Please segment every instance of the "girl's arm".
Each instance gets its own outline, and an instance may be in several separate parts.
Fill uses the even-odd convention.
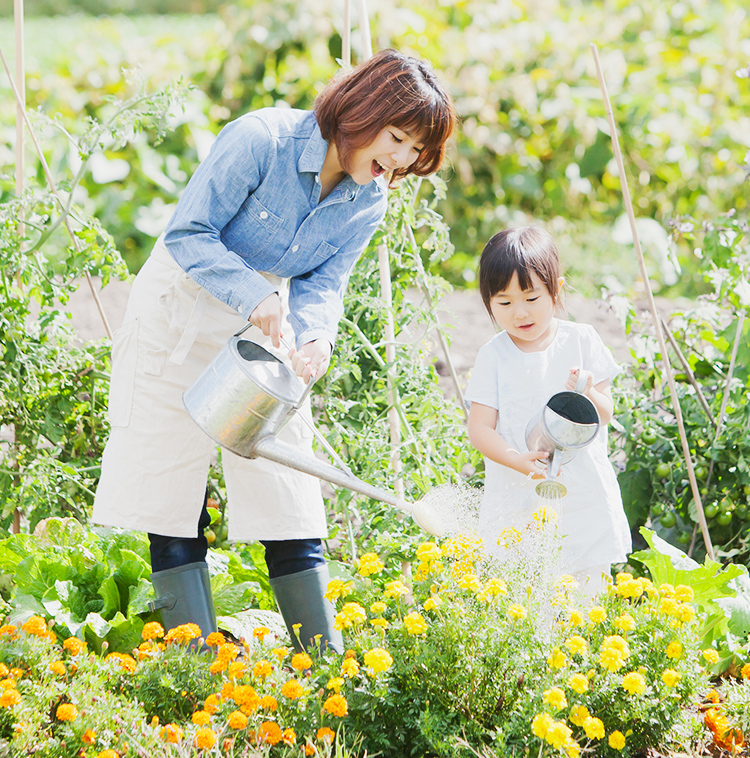
[[[497,409],[472,401],[469,415],[468,428],[470,443],[486,457],[498,463],[509,467],[525,475],[530,475],[534,478],[543,478],[544,474],[534,462],[549,457],[547,452],[531,452],[521,453],[510,446],[508,442],[496,431],[497,419]]]
[[[602,424],[607,426],[613,415],[613,400],[609,380],[605,380],[595,385],[593,383],[593,376],[589,373],[587,383],[583,393],[590,399],[597,409]],[[575,391],[578,378],[579,368],[575,367],[570,370],[570,374],[565,386],[566,390]]]

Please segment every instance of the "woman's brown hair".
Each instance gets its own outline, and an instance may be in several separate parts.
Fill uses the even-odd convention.
[[[446,143],[453,131],[457,120],[453,102],[428,64],[389,48],[378,53],[349,72],[335,77],[317,97],[315,103],[315,113],[323,138],[335,144],[341,165],[346,171],[351,153],[372,143],[383,128],[389,125],[399,128],[425,145],[416,161],[407,167],[397,168],[392,174],[392,183],[412,173],[423,177],[439,169],[444,159]]]

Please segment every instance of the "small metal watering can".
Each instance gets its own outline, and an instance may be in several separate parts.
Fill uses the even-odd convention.
[[[588,379],[588,372],[580,370],[575,392],[565,391],[557,393],[548,400],[541,412],[530,421],[526,430],[526,441],[529,451],[547,451],[550,457],[543,461],[537,461],[538,465],[546,467],[546,479],[535,486],[537,494],[543,497],[551,498],[564,496],[567,491],[564,485],[557,481],[561,466],[572,458],[579,449],[585,447],[593,441],[600,428],[600,421],[598,413],[592,401],[582,393]]]
[[[233,336],[190,387],[183,394],[183,403],[190,416],[206,434],[223,447],[245,458],[264,458],[389,504],[412,516],[419,526],[435,536],[443,536],[441,521],[418,503],[411,504],[391,493],[366,483],[353,475],[314,426],[309,424],[318,439],[342,468],[337,468],[280,441],[275,436],[295,411],[299,409],[312,388],[312,380],[305,387],[291,369],[258,344],[240,337],[249,324]]]

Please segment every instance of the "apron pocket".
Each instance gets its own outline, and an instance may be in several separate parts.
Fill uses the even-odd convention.
[[[159,377],[163,374],[166,361],[167,353],[166,349],[153,350],[148,348],[144,353],[143,371],[146,374]]]
[[[108,408],[109,421],[112,426],[128,426],[131,414],[133,402],[138,350],[138,317],[124,325],[114,333],[112,351],[112,369],[110,382]]]

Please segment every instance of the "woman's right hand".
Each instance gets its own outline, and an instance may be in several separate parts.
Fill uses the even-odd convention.
[[[261,329],[262,333],[266,336],[270,336],[274,347],[279,348],[280,344],[281,325],[283,316],[283,311],[280,299],[277,293],[273,293],[264,299],[251,313],[249,320],[252,325]]]

